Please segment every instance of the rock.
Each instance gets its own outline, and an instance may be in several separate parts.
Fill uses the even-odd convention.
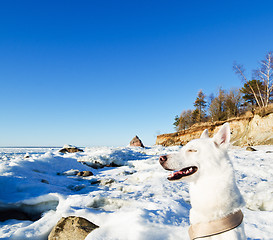
[[[96,184],[100,184],[101,180],[95,179],[91,179],[90,184],[92,185]]]
[[[248,151],[258,151],[252,147],[249,146],[245,149]]]
[[[273,153],[273,151],[266,151],[266,153]]]
[[[119,165],[113,162],[112,162],[109,164],[105,165],[105,167],[120,167],[123,165]]]
[[[80,171],[82,172],[78,172],[77,175],[78,176],[86,177],[91,176],[93,176],[93,173],[90,171]]]
[[[94,230],[95,229],[99,227],[86,219],[79,217],[74,216],[70,216],[66,218],[61,218],[57,224],[52,230],[48,237],[48,240],[84,240],[88,234]]]
[[[72,153],[79,152],[83,152],[83,150],[78,148],[78,147],[71,145],[64,145],[62,149],[59,150],[59,152],[64,153]]]
[[[85,188],[87,186],[85,184],[81,184],[79,185],[74,185],[76,186],[72,185],[69,185],[67,188],[73,191],[79,191]]]
[[[142,142],[139,138],[140,137],[136,136],[131,140],[130,145],[130,146],[141,147],[145,148],[144,147],[144,146]]]
[[[114,182],[115,184],[115,180],[113,179],[104,179],[100,180],[100,185],[104,186],[108,186],[109,188]]]
[[[42,179],[41,182],[44,183],[49,184],[49,183],[46,179]]]

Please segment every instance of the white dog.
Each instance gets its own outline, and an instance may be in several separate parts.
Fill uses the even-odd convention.
[[[240,209],[244,205],[244,201],[236,184],[232,164],[228,156],[227,151],[230,139],[230,131],[229,124],[225,123],[213,138],[209,138],[207,129],[203,132],[200,139],[193,140],[186,144],[179,153],[165,156],[161,156],[159,160],[161,165],[167,170],[174,171],[168,178],[169,181],[185,180],[190,182],[190,197],[192,208],[190,211],[190,218],[191,226],[189,230],[190,239],[222,239],[226,240],[241,239],[246,239],[244,231],[243,221],[243,215]]]

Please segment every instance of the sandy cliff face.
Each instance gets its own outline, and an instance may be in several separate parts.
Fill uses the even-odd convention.
[[[253,117],[231,119],[227,121],[230,125],[231,131],[231,143],[236,146],[261,145],[273,145],[273,114],[270,114],[264,117],[260,117],[258,114]],[[205,123],[198,125],[194,125],[189,129],[176,133],[164,134],[157,136],[156,144],[165,146],[178,145],[183,145],[195,138],[199,138],[201,134],[205,129],[209,129],[210,136],[214,135],[217,132],[224,122],[225,121],[219,122],[221,121],[213,123]]]

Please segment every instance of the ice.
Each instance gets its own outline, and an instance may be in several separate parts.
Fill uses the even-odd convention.
[[[177,152],[181,147],[172,147],[152,146],[147,148],[131,147],[99,147],[85,148],[84,152],[63,154],[54,149],[5,148],[0,149],[0,184],[1,188],[0,201],[0,212],[9,209],[15,209],[37,218],[24,220],[8,219],[0,223],[0,239],[12,239],[19,240],[30,239],[45,240],[53,227],[61,217],[66,217],[71,215],[84,217],[100,227],[88,235],[86,239],[129,240],[139,239],[143,240],[188,239],[189,216],[190,204],[188,185],[182,182],[171,182],[167,180],[169,173],[162,168],[158,162],[159,156]],[[234,166],[237,182],[246,202],[246,206],[243,210],[245,216],[244,220],[246,233],[249,239],[273,239],[273,231],[272,227],[273,217],[273,173],[272,166],[273,154],[267,151],[273,151],[273,146],[256,146],[257,152],[249,152],[242,148],[231,148],[229,153]],[[80,171],[90,171],[95,175],[87,177],[75,176]]]

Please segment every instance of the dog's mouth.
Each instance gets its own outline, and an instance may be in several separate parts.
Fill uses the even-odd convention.
[[[198,168],[195,166],[190,166],[192,167],[183,168],[182,170],[174,172],[173,173],[169,175],[167,179],[170,181],[178,180],[184,177],[186,177],[192,175],[197,172]]]

